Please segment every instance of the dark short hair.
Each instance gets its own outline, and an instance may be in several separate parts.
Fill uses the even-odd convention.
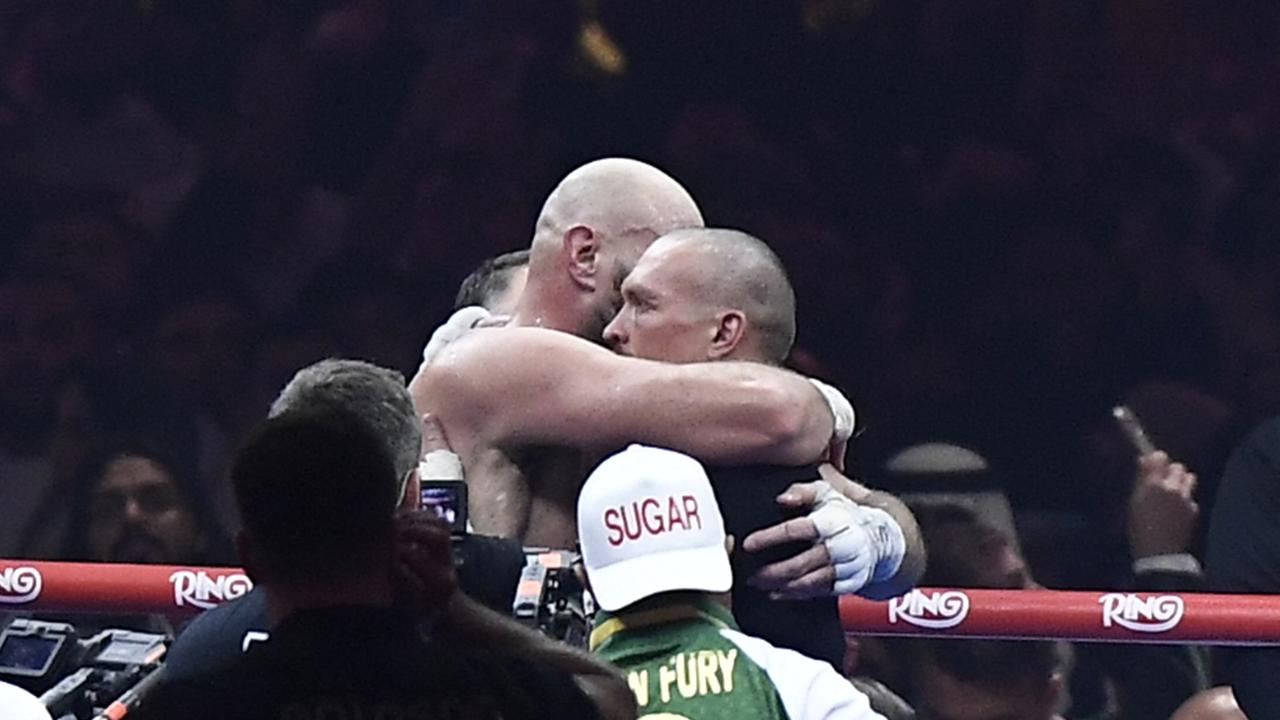
[[[524,249],[503,254],[483,261],[462,283],[455,299],[454,309],[476,305],[488,308],[495,298],[509,287],[513,271],[529,264],[530,249]]]
[[[390,551],[393,512],[397,503],[398,480],[385,442],[378,438],[361,419],[349,413],[334,409],[321,412],[288,412],[260,423],[239,450],[232,464],[231,478],[242,523],[257,552],[255,559],[266,574],[266,581],[335,580],[365,564],[371,553],[384,546]]]
[[[1064,661],[1057,644],[1051,641],[996,640],[974,639],[938,639],[922,641],[919,649],[928,657],[931,664],[946,674],[969,685],[990,689],[1011,687],[1038,688],[1049,681],[1053,674],[1063,667]]]

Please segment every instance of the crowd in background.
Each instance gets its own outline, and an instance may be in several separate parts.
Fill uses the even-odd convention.
[[[15,2],[0,15],[0,556],[230,562],[225,536],[236,524],[224,475],[230,450],[295,370],[325,356],[361,357],[411,374],[431,328],[447,315],[457,284],[481,259],[528,245],[540,201],[567,170],[595,156],[630,155],[656,163],[688,186],[710,224],[744,228],[768,241],[786,261],[798,291],[800,336],[793,363],[846,389],[859,409],[862,431],[851,464],[874,486],[892,481],[881,469],[898,450],[926,441],[954,442],[979,454],[1018,512],[1024,546],[1041,582],[1054,587],[1108,586],[1127,561],[1123,512],[1134,478],[1133,452],[1111,424],[1110,405],[1129,401],[1161,447],[1201,476],[1197,499],[1207,509],[1226,453],[1258,421],[1280,411],[1280,92],[1280,12],[1265,2],[797,0],[744,7],[726,2],[591,0],[303,0]]]

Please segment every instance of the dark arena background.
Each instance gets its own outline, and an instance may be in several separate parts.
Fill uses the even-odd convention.
[[[228,475],[234,452],[296,370],[327,357],[359,358],[415,377],[427,338],[451,314],[460,282],[485,259],[529,246],[543,201],[566,173],[597,157],[634,157],[663,169],[690,191],[709,226],[742,229],[768,242],[786,266],[797,295],[798,336],[787,366],[842,388],[858,411],[847,474],[911,502],[929,550],[929,588],[987,588],[973,595],[920,592],[891,606],[843,600],[845,629],[941,632],[962,606],[983,624],[963,636],[1058,638],[1065,691],[1051,710],[1066,718],[1166,718],[1193,693],[1229,683],[1233,652],[1173,644],[1175,669],[1140,654],[1150,647],[1065,641],[1151,639],[1150,628],[1172,620],[1170,642],[1280,642],[1280,605],[1260,597],[1234,605],[1213,591],[1280,592],[1280,564],[1253,568],[1258,583],[1213,584],[1210,523],[1244,527],[1249,498],[1218,502],[1233,450],[1280,412],[1280,6],[1258,0],[772,0],[5,0],[0,3],[0,559],[0,608],[11,652],[0,646],[0,680],[43,694],[76,671],[91,670],[50,711],[84,719],[127,691],[140,697],[164,647],[192,615],[248,589],[232,540],[239,523]],[[933,703],[913,662],[938,663],[950,650],[857,636],[842,670],[913,702]],[[588,626],[565,629],[582,594],[558,557],[532,554],[520,587],[526,622],[584,644]],[[1112,414],[1118,404],[1132,409],[1150,442],[1197,477],[1181,494],[1145,488],[1134,445]],[[1280,463],[1274,450],[1248,455],[1272,489],[1257,499],[1260,514],[1280,510]],[[1142,586],[1149,569],[1183,571],[1183,584]],[[102,489],[124,477],[148,486],[125,500]],[[1256,546],[1280,547],[1280,528],[1255,528]],[[1018,594],[1041,586],[1061,592],[1029,606]],[[59,643],[44,667],[36,637]],[[970,663],[1003,667],[977,649]],[[106,641],[126,660],[102,660]],[[1176,556],[1175,566],[1132,561]]]

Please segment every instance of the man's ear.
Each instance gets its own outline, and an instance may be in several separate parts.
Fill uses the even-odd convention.
[[[418,469],[414,468],[409,474],[405,483],[403,493],[398,506],[400,509],[409,510],[418,510],[420,506],[421,496],[421,481]]]
[[[569,274],[575,283],[587,290],[594,290],[596,286],[597,272],[599,260],[600,238],[591,227],[576,224],[563,235],[564,250]]]
[[[246,574],[256,585],[262,582],[263,578],[261,563],[257,558],[253,540],[243,528],[236,531],[234,538],[234,543],[237,557]]]
[[[747,322],[744,314],[737,310],[721,311],[717,316],[715,331],[708,349],[708,360],[716,360],[725,358],[734,352],[744,341],[747,327]]]

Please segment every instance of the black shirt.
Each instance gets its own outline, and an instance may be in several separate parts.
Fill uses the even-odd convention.
[[[845,646],[836,597],[825,597],[806,600],[771,600],[766,592],[750,586],[747,581],[765,565],[793,556],[811,547],[807,542],[790,543],[751,554],[740,548],[749,533],[785,521],[789,516],[775,498],[795,482],[809,482],[821,479],[816,466],[788,467],[758,465],[742,467],[708,467],[708,473],[725,521],[726,531],[735,537],[735,548],[731,556],[734,584],[732,594],[733,613],[744,633],[762,638],[777,646],[792,649],[810,657],[828,662],[838,671],[842,669]]]
[[[166,655],[165,670],[166,676],[176,680],[187,679],[224,670],[233,665],[242,654],[248,633],[266,632],[268,627],[265,594],[260,588],[254,588],[244,596],[222,603],[198,616],[179,635]]]
[[[1209,526],[1206,561],[1206,576],[1210,589],[1219,592],[1280,594],[1280,418],[1274,418],[1255,430],[1231,455],[1219,488]],[[1241,707],[1250,718],[1280,718],[1280,647],[1224,650],[1220,663]]]
[[[186,679],[228,668],[239,658],[243,651],[246,636],[251,633],[266,633],[268,626],[264,593],[256,588],[244,596],[221,604],[197,617],[186,627],[167,653],[165,675],[172,679]],[[468,535],[458,547],[460,588],[469,596],[486,606],[504,615],[510,614],[515,591],[524,562],[523,551],[518,541],[479,535]]]
[[[567,674],[526,662],[484,654],[489,648],[461,648],[423,639],[412,616],[396,609],[369,607],[335,607],[302,611],[290,616],[273,632],[270,642],[252,644],[228,671],[178,682],[169,677],[138,710],[138,718],[243,718],[247,720],[316,717],[351,718],[595,718],[597,710]]]

